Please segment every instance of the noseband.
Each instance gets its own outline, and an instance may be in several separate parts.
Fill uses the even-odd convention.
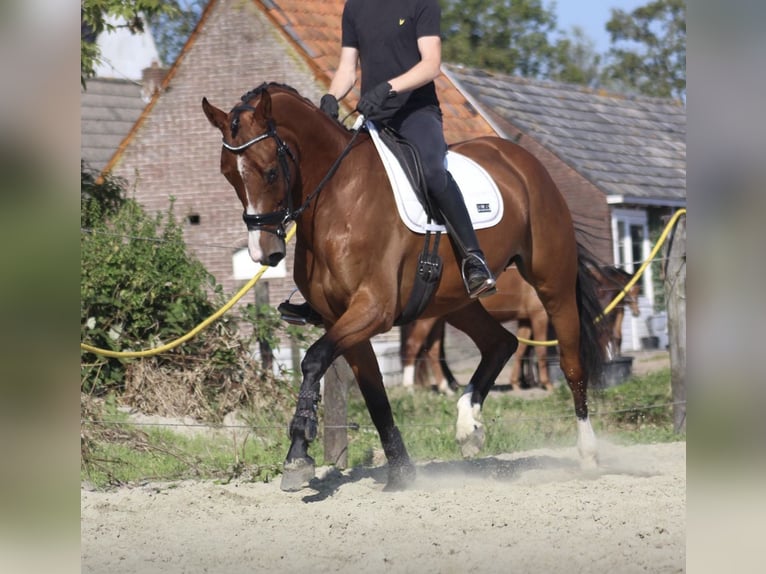
[[[273,120],[269,119],[267,125],[267,131],[238,146],[231,145],[223,139],[222,144],[224,148],[236,154],[240,154],[252,145],[270,138],[274,139],[276,143],[276,153],[278,162],[285,184],[285,194],[287,206],[273,212],[253,215],[243,212],[243,219],[247,227],[248,231],[259,230],[267,231],[275,234],[283,240],[286,236],[285,227],[290,220],[294,218],[292,201],[290,172],[287,160],[288,156],[297,167],[297,162],[291,150],[278,134]],[[236,106],[233,111],[240,112],[244,110],[256,111],[254,107],[247,105]],[[266,226],[276,226],[276,230],[270,229]],[[238,117],[233,121],[238,123]]]

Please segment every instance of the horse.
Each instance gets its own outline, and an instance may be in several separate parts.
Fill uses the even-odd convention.
[[[617,303],[612,312],[606,315],[609,336],[606,346],[606,357],[612,359],[621,355],[622,339],[622,327],[626,304],[635,318],[640,316],[639,300],[640,288],[638,281],[634,282],[628,290],[627,286],[631,283],[634,276],[621,268],[614,266],[601,266],[596,273],[598,281],[597,292],[599,300],[605,309],[618,294],[623,293],[622,299]]]
[[[402,328],[401,358],[403,369],[402,381],[405,387],[412,388],[416,379],[425,380],[427,376],[419,366],[427,366],[436,382],[436,390],[442,394],[452,395],[457,385],[444,356],[445,319],[428,318],[417,320]],[[533,288],[525,281],[516,267],[511,267],[497,278],[497,294],[480,302],[495,319],[501,322],[517,320],[516,338],[539,341],[549,340],[549,316]],[[602,331],[602,343],[607,357],[611,358],[621,355],[623,312],[627,303],[636,318],[640,315],[638,300],[640,288],[637,282],[625,291],[633,276],[619,267],[609,266],[598,266],[593,272],[597,279],[597,294],[602,307],[606,308],[620,292],[624,292],[624,296],[605,317],[607,329]],[[547,346],[537,344],[535,348],[540,386],[546,390],[552,390],[547,361]],[[528,345],[519,340],[519,347],[514,355],[509,382],[512,390],[519,390],[524,357]]]
[[[525,281],[516,267],[511,267],[497,277],[497,293],[480,301],[482,305],[498,322],[519,321],[517,336],[544,341],[548,338],[549,317],[540,299],[531,285]],[[445,321],[433,318],[415,320],[410,326],[402,330],[402,343],[403,386],[410,388],[414,385],[417,358],[421,350],[425,356],[425,361],[436,381],[436,387],[439,392],[449,395],[453,393],[454,380],[443,356],[445,327]],[[547,366],[547,350],[545,346],[537,346],[535,349],[541,385],[547,389],[552,389]],[[523,358],[527,345],[519,341],[519,346],[513,358],[510,381],[512,389],[518,389]]]
[[[370,338],[393,328],[413,290],[424,237],[409,230],[400,220],[388,177],[367,130],[346,128],[288,85],[265,83],[247,93],[226,113],[202,97],[202,109],[210,124],[221,132],[220,170],[241,201],[250,257],[263,265],[276,266],[286,255],[287,226],[294,221],[296,242],[292,278],[305,299],[322,316],[326,332],[308,348],[301,363],[302,378],[295,411],[289,427],[290,444],[283,467],[281,489],[289,491],[299,490],[315,476],[315,463],[307,450],[317,435],[320,380],[336,358],[343,356],[351,367],[381,442],[389,466],[385,491],[404,489],[415,480],[415,468],[394,418]],[[562,367],[573,396],[581,463],[589,468],[597,466],[597,441],[588,415],[587,380],[598,375],[604,359],[597,345],[597,302],[593,278],[586,268],[587,251],[577,242],[569,208],[543,164],[520,146],[498,137],[482,137],[451,145],[451,149],[473,159],[493,177],[506,207],[498,224],[476,232],[495,276],[514,262],[527,281],[536,288],[559,335]],[[466,293],[456,255],[450,241],[441,241],[437,252],[443,262],[440,280],[421,316],[444,316],[473,340],[481,354],[480,362],[457,406],[456,437],[464,457],[475,456],[485,443],[481,409],[495,379],[518,346],[518,340]]]

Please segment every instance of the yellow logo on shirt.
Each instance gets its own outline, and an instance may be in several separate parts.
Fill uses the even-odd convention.
[[[401,26],[405,23],[405,19],[400,18],[399,21],[399,26]]]

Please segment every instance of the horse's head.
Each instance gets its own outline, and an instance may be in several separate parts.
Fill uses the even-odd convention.
[[[622,299],[618,305],[618,309],[626,305],[630,307],[631,312],[634,317],[640,317],[639,299],[640,291],[640,285],[638,281],[634,282],[628,289],[628,286],[634,278],[634,275],[618,267],[610,266],[605,266],[600,270],[602,277],[601,282],[603,291],[609,299],[608,304],[616,295],[623,294]]]
[[[243,218],[248,230],[248,247],[251,258],[261,264],[273,266],[283,259],[286,253],[285,238],[285,226],[292,214],[292,189],[297,177],[296,159],[287,143],[279,136],[272,112],[271,96],[268,91],[268,85],[264,84],[242,96],[241,103],[233,107],[228,114],[217,108],[203,98],[202,107],[210,123],[221,131],[223,138],[221,157],[221,172],[234,188],[244,208]]]

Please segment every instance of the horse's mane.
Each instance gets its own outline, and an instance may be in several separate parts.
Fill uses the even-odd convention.
[[[242,111],[253,111],[253,107],[249,105],[249,101],[259,96],[271,88],[277,88],[291,94],[304,103],[314,109],[317,109],[316,105],[308,98],[303,96],[293,87],[287,84],[271,81],[273,82],[265,82],[242,95],[240,99],[242,103],[234,106],[230,112],[234,114],[231,123],[231,127],[232,137],[236,137],[237,132],[239,128],[239,116]],[[339,127],[343,128],[347,133],[351,131],[339,122],[335,122]]]
[[[289,85],[275,82],[265,82],[241,96],[241,102],[246,103],[252,99],[260,95],[265,91],[272,87],[280,88],[293,93],[298,96],[300,96],[299,92],[296,89]]]

